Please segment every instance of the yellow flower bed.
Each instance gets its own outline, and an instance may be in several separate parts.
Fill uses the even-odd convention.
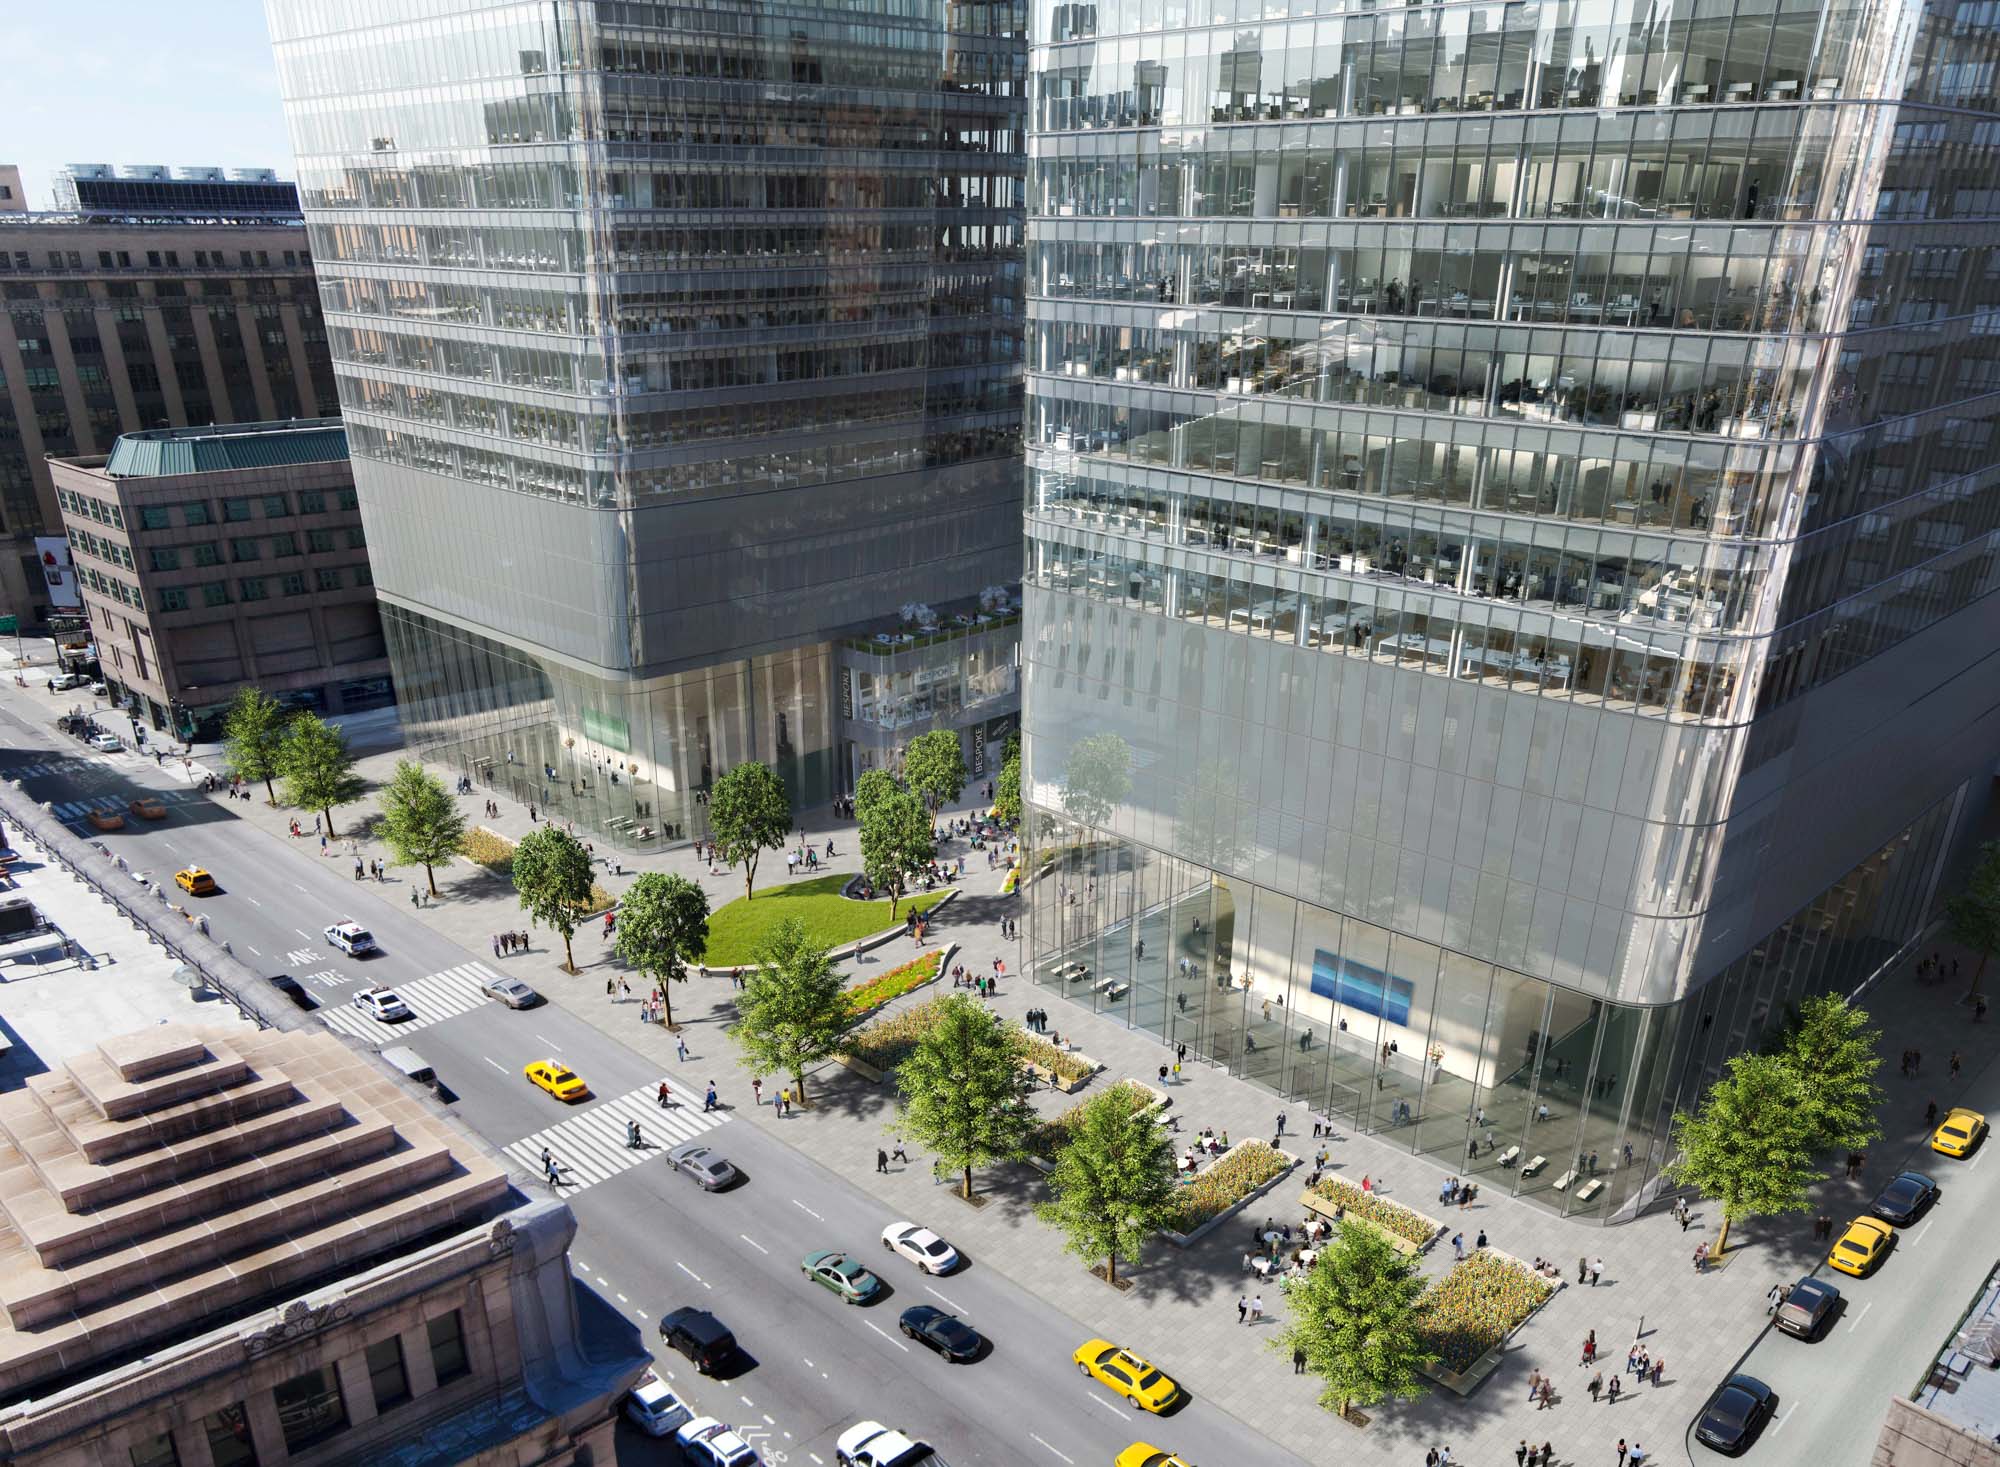
[[[1466,1373],[1487,1351],[1498,1346],[1554,1292],[1554,1284],[1514,1260],[1483,1251],[1473,1253],[1428,1288],[1418,1302],[1418,1327],[1442,1368],[1458,1374]]]
[[[460,851],[467,859],[499,875],[510,875],[515,843],[482,827],[477,827],[467,832],[461,840]]]
[[[941,993],[922,1003],[897,1013],[886,1015],[850,1034],[842,1044],[842,1053],[886,1074],[908,1056],[938,1019],[940,1007],[951,995]]]
[[[1081,1120],[1083,1110],[1089,1102],[1085,1101],[1072,1106],[1037,1126],[1029,1136],[1026,1146],[1030,1154],[1053,1163]],[[1130,1111],[1136,1113],[1152,1103],[1154,1098],[1143,1086],[1126,1078],[1111,1086],[1111,1093],[1126,1102]]]
[[[1436,1232],[1429,1221],[1413,1211],[1339,1179],[1327,1177],[1311,1188],[1314,1194],[1343,1207],[1347,1213],[1367,1221],[1420,1247],[1429,1243]]]
[[[1093,1073],[1093,1066],[1081,1057],[1057,1048],[1054,1044],[1033,1034],[1024,1034],[1023,1058],[1067,1082],[1080,1080]]]
[[[850,1017],[856,1018],[872,1009],[915,990],[936,977],[943,955],[942,951],[934,951],[846,990],[846,996]]]
[[[1198,1174],[1192,1181],[1176,1189],[1167,1229],[1184,1235],[1231,1207],[1285,1172],[1289,1164],[1284,1155],[1262,1142],[1243,1142]]]

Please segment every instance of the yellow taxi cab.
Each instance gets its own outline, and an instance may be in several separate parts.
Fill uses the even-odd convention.
[[[1181,1390],[1176,1382],[1147,1361],[1103,1339],[1089,1340],[1074,1352],[1073,1359],[1083,1374],[1098,1381],[1144,1410],[1157,1413],[1173,1405],[1180,1398]]]
[[[585,1098],[590,1094],[587,1084],[573,1070],[553,1060],[539,1060],[525,1066],[524,1074],[530,1082],[556,1099],[567,1102]]]
[[[180,888],[192,895],[201,896],[212,894],[218,890],[215,880],[209,872],[199,867],[189,867],[176,872],[174,880]]]
[[[1978,1145],[1988,1129],[1988,1122],[1982,1113],[1965,1108],[1953,1108],[1934,1132],[1930,1144],[1934,1152],[1957,1158],[1965,1158]]]
[[[1834,1269],[1861,1278],[1878,1263],[1895,1241],[1895,1229],[1888,1224],[1868,1216],[1854,1219],[1833,1247],[1827,1259]]]
[[[168,812],[164,802],[152,797],[143,797],[129,802],[128,807],[132,813],[144,819],[156,821],[166,819]]]
[[[1185,1458],[1143,1442],[1136,1442],[1119,1453],[1113,1467],[1193,1467]]]

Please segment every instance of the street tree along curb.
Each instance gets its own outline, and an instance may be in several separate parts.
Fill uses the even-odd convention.
[[[938,1006],[938,1018],[895,1070],[902,1128],[961,1174],[961,1196],[972,1201],[972,1167],[1023,1155],[1036,1118],[1026,1099],[1027,1085],[1020,1064],[1018,1033],[991,1009],[961,993],[949,996]]]
[[[1725,1253],[1730,1225],[1746,1217],[1809,1210],[1808,1188],[1825,1177],[1813,1168],[1812,1136],[1798,1118],[1806,1102],[1800,1081],[1789,1065],[1775,1055],[1747,1054],[1728,1060],[1724,1073],[1708,1088],[1696,1113],[1677,1112],[1672,1119],[1671,1137],[1680,1154],[1664,1169],[1669,1181],[1693,1186],[1719,1204],[1724,1218],[1715,1253]]]
[[[673,1029],[670,983],[686,980],[688,967],[702,958],[708,938],[709,903],[701,886],[677,874],[651,872],[640,875],[620,898],[613,927],[613,950],[618,959],[653,982],[661,993],[665,1026]]]
[[[832,1055],[849,1023],[849,1010],[843,975],[835,968],[826,949],[811,939],[803,923],[788,917],[768,933],[737,1001],[739,1020],[727,1030],[740,1046],[739,1062],[754,1073],[768,1071],[791,1075],[799,1105],[806,1105],[805,1069]]]
[[[393,778],[382,795],[383,837],[398,864],[422,864],[431,896],[438,896],[433,865],[449,860],[458,851],[466,831],[466,820],[444,783],[413,759],[398,760]]]
[[[246,686],[238,690],[224,719],[225,763],[232,775],[246,781],[261,781],[266,785],[268,803],[275,806],[278,801],[271,782],[281,773],[280,755],[286,727],[292,713],[256,687]]]
[[[1430,1353],[1419,1331],[1417,1305],[1426,1285],[1414,1261],[1397,1252],[1381,1234],[1342,1221],[1310,1270],[1288,1290],[1289,1319],[1270,1346],[1283,1353],[1303,1352],[1308,1372],[1326,1382],[1319,1403],[1346,1418],[1353,1407],[1371,1405],[1387,1397],[1413,1399],[1427,1393],[1419,1374]]]
[[[333,809],[360,798],[366,783],[354,773],[353,759],[342,731],[311,713],[299,713],[288,722],[277,756],[277,770],[285,785],[286,799],[291,803],[316,812],[324,819],[327,836],[335,836]]]
[[[1052,1200],[1037,1206],[1037,1214],[1065,1234],[1065,1250],[1087,1260],[1104,1259],[1105,1281],[1116,1286],[1119,1255],[1137,1261],[1150,1234],[1161,1230],[1171,1215],[1174,1187],[1172,1138],[1146,1111],[1134,1112],[1120,1097],[1108,1091],[1088,1101],[1067,1145],[1062,1149],[1047,1180]]]
[[[559,828],[544,823],[516,844],[512,862],[512,877],[522,908],[530,914],[531,920],[560,932],[565,944],[565,970],[573,974],[577,971],[570,942],[576,927],[590,905],[592,883],[591,858],[582,843]]]

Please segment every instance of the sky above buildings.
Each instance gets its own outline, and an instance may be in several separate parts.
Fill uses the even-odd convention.
[[[73,0],[48,7],[14,7],[5,24],[6,85],[0,87],[0,161],[21,165],[30,208],[50,208],[50,183],[56,169],[67,163],[269,166],[288,178],[294,174],[261,0],[201,0],[195,5],[162,4],[159,0]]]

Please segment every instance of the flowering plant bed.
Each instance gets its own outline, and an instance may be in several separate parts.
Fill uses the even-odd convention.
[[[1188,1182],[1176,1188],[1169,1221],[1162,1230],[1169,1240],[1185,1246],[1280,1181],[1297,1163],[1297,1158],[1257,1140],[1238,1143]]]
[[[473,827],[461,840],[458,852],[468,860],[497,875],[511,879],[516,842],[482,827]],[[593,881],[589,899],[579,911],[586,917],[594,917],[614,907],[617,899],[604,887]]]
[[[1482,1249],[1469,1255],[1427,1289],[1417,1304],[1418,1330],[1435,1355],[1430,1371],[1450,1387],[1472,1372],[1485,1356],[1495,1351],[1553,1295],[1556,1286],[1512,1257]]]
[[[1427,1248],[1443,1230],[1443,1225],[1425,1215],[1339,1179],[1329,1177],[1306,1189],[1301,1198],[1303,1205],[1329,1218],[1337,1214],[1374,1228],[1405,1254],[1420,1252]]]
[[[936,980],[940,974],[945,952],[936,950],[847,989],[846,998],[851,1019],[858,1019],[870,1011]]]
[[[1080,1122],[1085,1102],[1079,1102],[1038,1125],[1029,1135],[1027,1142],[1028,1157],[1031,1162],[1044,1166],[1052,1165]],[[1130,1078],[1118,1080],[1109,1093],[1119,1097],[1133,1114],[1160,1104],[1165,1098],[1151,1087]]]
[[[1085,1055],[1060,1049],[1048,1040],[1024,1031],[1022,1053],[1024,1063],[1056,1087],[1068,1091],[1077,1088],[1102,1066]]]

